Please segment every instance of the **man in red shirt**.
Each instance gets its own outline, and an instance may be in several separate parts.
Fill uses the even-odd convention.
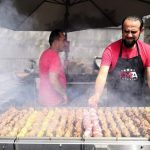
[[[97,106],[99,100],[102,94],[106,81],[107,81],[108,96],[108,100],[107,101],[106,106],[142,106],[143,104],[142,99],[145,97],[142,97],[142,89],[145,79],[144,75],[146,74],[148,86],[150,89],[150,45],[147,44],[138,39],[140,35],[143,30],[143,23],[142,19],[136,16],[129,16],[124,19],[122,23],[122,39],[116,41],[108,46],[103,53],[102,58],[100,69],[96,80],[95,88],[95,92],[93,96],[89,98],[89,105],[92,106]],[[147,105],[146,103],[143,105]]]
[[[40,78],[39,97],[39,101],[42,105],[47,106],[54,106],[67,103],[66,84],[66,79],[63,66],[60,59],[59,52],[62,52],[64,49],[65,37],[63,32],[59,30],[55,30],[53,31],[52,31],[49,38],[50,48],[47,49],[41,54],[39,62],[39,74]]]

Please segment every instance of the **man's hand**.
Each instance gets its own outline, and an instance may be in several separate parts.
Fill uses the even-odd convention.
[[[89,98],[88,102],[89,106],[94,107],[98,107],[98,102],[99,96],[95,94],[94,96],[93,94],[93,96]]]

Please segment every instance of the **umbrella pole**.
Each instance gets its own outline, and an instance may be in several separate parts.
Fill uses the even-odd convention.
[[[69,10],[70,0],[66,0],[65,3],[65,10],[64,23],[65,37],[67,42],[67,36],[68,24]],[[65,63],[64,61],[65,67],[65,71],[67,75],[68,73],[68,59],[69,51],[69,47],[66,47],[65,54],[65,61],[64,59]]]
[[[67,36],[68,24],[69,10],[70,0],[66,0],[65,3],[65,10],[64,23],[64,27],[66,39],[67,39]]]

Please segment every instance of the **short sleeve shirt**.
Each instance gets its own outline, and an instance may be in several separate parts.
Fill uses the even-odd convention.
[[[66,87],[66,79],[62,63],[61,64],[61,60],[57,51],[52,49],[46,49],[42,54],[39,61],[39,67],[40,83],[40,95],[44,101],[44,98],[47,103],[49,103],[47,102],[53,99],[53,101],[58,98],[57,95],[59,94],[54,91],[52,86],[49,81],[49,72],[53,72],[58,74],[58,77],[61,84],[65,89]]]
[[[119,40],[111,44],[107,47],[106,48],[103,53],[102,56],[101,66],[110,66],[110,71],[111,71],[115,68],[119,55],[121,43],[122,40]],[[140,40],[138,40],[138,43],[137,41],[139,47],[140,53],[144,67],[147,68],[145,67],[150,67],[150,45],[149,45],[145,43]],[[135,45],[135,47],[130,49],[124,47],[122,51],[122,58],[128,58],[126,59],[132,58],[138,55],[137,49]]]

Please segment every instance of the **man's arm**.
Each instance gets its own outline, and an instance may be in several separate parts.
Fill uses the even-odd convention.
[[[109,66],[101,66],[97,77],[96,79],[95,88],[95,92],[93,96],[89,99],[89,105],[92,106],[97,107],[98,102],[100,97],[101,97],[103,91],[106,81],[109,69]]]
[[[53,86],[54,90],[56,90],[61,96],[62,94],[63,100],[64,98],[64,103],[67,103],[67,97],[66,90],[61,84],[58,78],[58,74],[53,72],[50,72],[49,75],[49,80],[50,82]]]
[[[147,81],[149,89],[150,89],[150,67],[147,67],[146,69],[146,73]]]

